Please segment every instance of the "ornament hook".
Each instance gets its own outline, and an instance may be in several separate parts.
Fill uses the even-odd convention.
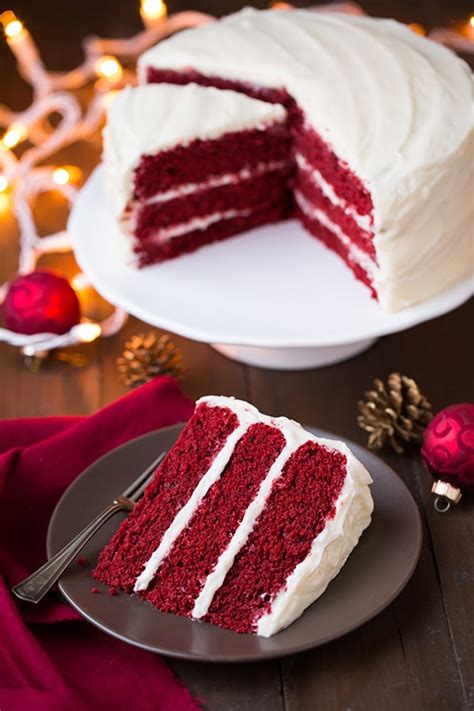
[[[434,501],[434,506],[435,510],[439,513],[446,513],[451,507],[451,501],[447,498],[443,496],[437,496]]]

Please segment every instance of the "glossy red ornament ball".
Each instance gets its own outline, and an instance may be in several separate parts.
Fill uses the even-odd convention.
[[[3,306],[3,314],[6,327],[13,331],[24,334],[51,333],[62,334],[70,330],[80,319],[80,307],[77,295],[67,280],[60,275],[48,270],[38,270],[29,274],[19,277],[10,283]]]
[[[434,479],[444,481],[459,489],[463,493],[474,493],[474,404],[464,403],[450,406],[438,412],[428,425],[424,433],[421,452],[424,463]]]

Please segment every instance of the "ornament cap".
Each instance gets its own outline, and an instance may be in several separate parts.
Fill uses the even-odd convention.
[[[452,485],[447,482],[440,480],[433,482],[431,491],[433,493],[446,498],[450,501],[455,504],[459,503],[462,496],[461,490],[459,488]]]
[[[444,513],[449,510],[452,504],[458,504],[462,496],[461,490],[459,488],[452,485],[447,482],[441,480],[437,480],[432,484],[431,492],[437,495],[434,502],[434,509],[440,513]]]

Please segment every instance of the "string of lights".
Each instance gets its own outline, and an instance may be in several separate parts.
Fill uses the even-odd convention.
[[[28,110],[18,113],[0,105],[0,127],[4,129],[0,142],[0,212],[12,211],[18,223],[20,238],[18,274],[23,275],[34,271],[41,257],[47,253],[71,251],[71,245],[67,232],[63,230],[40,238],[34,217],[34,208],[37,198],[44,192],[58,191],[71,207],[77,193],[77,186],[82,177],[82,170],[75,165],[49,166],[41,165],[59,150],[77,141],[89,139],[100,129],[107,106],[117,91],[124,86],[136,83],[135,71],[124,69],[120,60],[127,59],[133,63],[144,50],[177,31],[211,21],[213,17],[197,12],[184,12],[168,17],[166,5],[162,0],[142,0],[139,10],[145,28],[132,38],[119,40],[94,37],[84,40],[84,63],[70,72],[49,72],[43,63],[33,38],[21,20],[11,11],[4,12],[0,17],[6,41],[16,60],[18,72],[33,89],[33,100]],[[22,334],[0,327],[0,341],[22,348],[24,353],[41,352],[95,340],[100,336],[111,336],[121,329],[127,317],[126,312],[116,308],[108,318],[99,323],[84,318],[64,334],[43,333],[31,335]],[[94,81],[94,94],[84,112],[76,95],[77,90]],[[79,273],[70,282],[78,292],[87,286],[86,275]],[[0,286],[0,303],[6,296],[8,284]],[[49,120],[53,113],[60,118],[54,127]],[[17,156],[16,149],[21,149],[27,141],[29,145]]]

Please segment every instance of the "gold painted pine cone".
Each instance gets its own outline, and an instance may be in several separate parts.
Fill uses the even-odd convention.
[[[388,377],[386,383],[379,379],[374,380],[374,389],[364,392],[366,399],[358,402],[358,409],[360,413],[357,418],[358,425],[369,433],[368,447],[374,450],[389,446],[398,454],[403,453],[405,446],[419,443],[425,428],[433,416],[431,404],[421,392],[415,380],[397,372],[393,372]]]
[[[152,331],[147,333],[141,333],[133,336],[125,342],[123,354],[117,360],[117,368],[122,382],[129,387],[136,387],[145,383],[159,375],[169,375],[180,378],[184,370],[181,353],[168,334],[159,335]]]

